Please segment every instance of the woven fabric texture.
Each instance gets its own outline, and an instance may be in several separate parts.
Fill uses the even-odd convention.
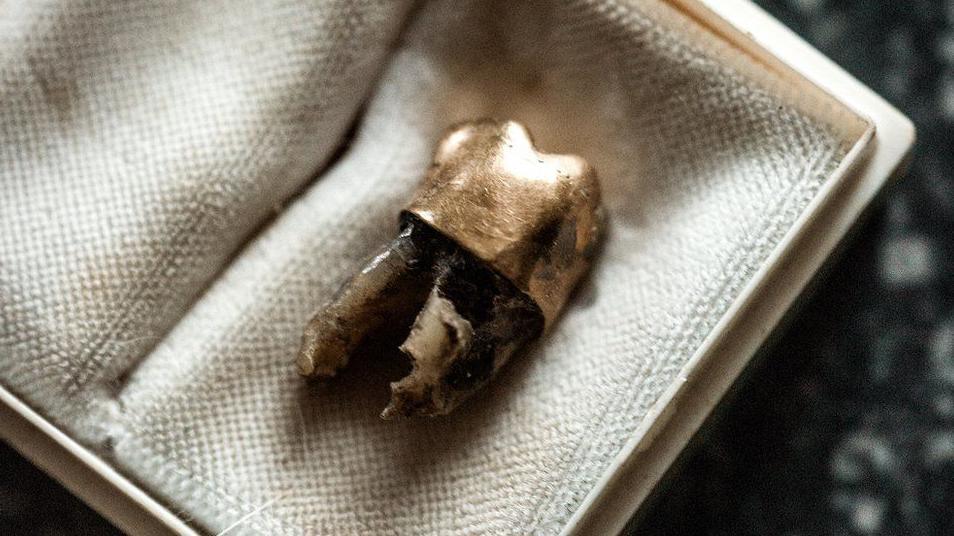
[[[0,15],[0,292],[0,375],[31,401],[63,421],[84,416],[93,397],[113,395],[124,373],[161,340],[245,238],[311,177],[334,150],[375,80],[400,26],[404,7],[395,2],[342,0],[318,2],[20,2],[4,6]]]
[[[772,79],[755,80],[726,64],[727,49],[662,3],[600,1],[524,3],[434,1],[415,10],[357,124],[356,136],[338,160],[245,246],[203,295],[196,296],[226,257],[279,200],[307,179],[339,141],[398,23],[400,10],[369,5],[316,6],[321,24],[293,10],[236,9],[232,17],[146,16],[138,23],[100,10],[76,25],[86,33],[89,25],[128,24],[130,45],[111,34],[88,54],[73,53],[101,68],[69,78],[66,112],[58,111],[43,84],[23,80],[37,69],[4,70],[4,90],[20,99],[3,106],[4,189],[2,222],[4,346],[0,376],[115,461],[121,469],[203,528],[250,534],[557,534],[624,444],[812,199],[841,158],[842,140],[774,95]],[[386,422],[377,418],[398,365],[361,355],[332,383],[308,386],[296,375],[293,362],[303,324],[376,246],[396,233],[396,215],[427,168],[435,140],[454,121],[487,115],[524,121],[544,150],[574,152],[590,159],[600,174],[612,229],[595,270],[546,339],[508,367],[492,385],[447,418]],[[139,68],[154,85],[125,87]],[[152,20],[179,20],[176,32]],[[86,419],[69,407],[82,399]],[[160,50],[135,48],[152,39]],[[8,41],[24,48],[34,37]],[[155,338],[181,315],[170,334]]]

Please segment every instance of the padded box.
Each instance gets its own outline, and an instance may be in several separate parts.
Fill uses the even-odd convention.
[[[413,8],[401,2],[273,6],[205,3],[184,14],[181,6],[26,6],[12,14],[0,52],[12,65],[0,114],[0,181],[0,316],[0,418],[3,437],[124,529],[137,533],[361,534],[607,534],[621,529],[835,246],[902,162],[915,137],[910,121],[747,0],[606,1],[586,3],[427,2]],[[483,115],[525,122],[543,150],[580,153],[600,172],[611,229],[602,257],[551,333],[452,416],[430,420],[379,421],[395,366],[361,355],[338,380],[309,387],[295,374],[293,359],[304,323],[375,247],[395,232],[396,215],[427,168],[435,139],[454,121]]]

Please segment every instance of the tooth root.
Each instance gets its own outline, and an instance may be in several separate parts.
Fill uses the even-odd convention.
[[[426,297],[429,281],[420,274],[420,266],[426,262],[422,259],[423,253],[407,231],[380,250],[364,268],[342,287],[334,299],[313,317],[304,331],[297,362],[300,374],[312,377],[330,377],[347,364],[352,353],[361,342],[386,322],[396,319],[404,311],[409,319]]]
[[[412,360],[412,371],[408,376],[391,384],[391,399],[381,417],[443,415],[451,411],[491,379],[515,352],[540,335],[544,325],[543,313],[531,298],[478,259],[424,225],[412,219],[407,221],[400,236],[385,247],[310,321],[304,333],[298,359],[299,373],[313,377],[329,377],[348,364],[350,358],[365,340],[380,336],[388,339],[396,329],[414,323],[400,349]]]
[[[474,333],[471,323],[459,314],[451,301],[439,295],[436,286],[431,292],[423,308],[417,317],[407,338],[400,348],[411,359],[413,367],[411,373],[400,381],[391,384],[392,395],[390,403],[381,414],[382,418],[388,419],[398,415],[438,415],[448,413],[455,404],[453,394],[447,390],[447,377],[451,367],[463,359],[471,347]]]

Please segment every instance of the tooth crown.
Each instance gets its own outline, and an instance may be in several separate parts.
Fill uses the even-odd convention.
[[[603,229],[599,186],[594,169],[578,156],[549,154],[536,150],[529,134],[523,126],[513,121],[499,122],[486,120],[462,125],[450,131],[439,144],[432,167],[407,210],[504,275],[536,302],[543,312],[548,325],[555,319],[579,279],[591,263]]]

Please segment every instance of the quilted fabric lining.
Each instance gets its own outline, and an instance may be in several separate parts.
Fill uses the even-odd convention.
[[[169,504],[209,530],[221,530],[254,511],[233,531],[249,533],[551,534],[559,531],[654,404],[824,184],[851,142],[783,97],[784,83],[662,3],[598,2],[428,2],[415,11],[395,46],[408,6],[389,2],[319,2],[314,4],[114,6],[108,2],[32,5],[8,18],[0,38],[0,181],[1,380]],[[428,165],[435,139],[453,121],[482,116],[514,118],[527,124],[544,150],[579,153],[600,172],[612,230],[598,265],[551,333],[482,393],[447,419],[383,422],[377,419],[396,365],[363,355],[334,383],[309,387],[296,376],[292,362],[304,322],[374,248],[396,232],[396,215]],[[363,103],[355,137],[339,159],[285,209],[279,205],[321,170]],[[274,213],[278,213],[250,243],[243,242]]]

